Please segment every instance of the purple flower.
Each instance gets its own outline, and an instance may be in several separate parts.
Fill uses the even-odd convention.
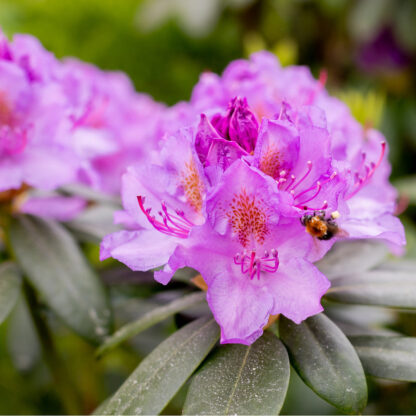
[[[62,184],[74,181],[77,175],[78,161],[69,143],[65,143],[65,138],[62,134],[65,121],[65,111],[59,90],[53,85],[44,85],[33,81],[27,70],[26,65],[22,63],[22,55],[15,62],[16,54],[16,45],[7,43],[3,37],[1,41],[0,76],[0,191],[20,188],[24,183],[42,189],[53,189]]]
[[[123,175],[122,186],[123,205],[125,210],[116,214],[116,222],[124,225],[127,230],[106,236],[101,245],[101,260],[111,256],[126,264],[134,270],[147,270],[167,264],[166,271],[170,268],[169,261],[178,246],[188,243],[188,237],[191,229],[205,221],[205,197],[207,185],[199,160],[191,144],[191,132],[183,129],[177,137],[170,137],[162,141],[159,151],[153,153],[147,164],[129,168],[127,172]]]
[[[222,329],[222,342],[251,343],[260,335],[269,315],[280,313],[298,322],[322,310],[320,299],[329,286],[329,282],[307,259],[315,260],[319,255],[313,255],[313,241],[305,233],[299,221],[300,212],[304,212],[306,201],[318,199],[324,207],[337,207],[337,196],[345,187],[331,172],[331,164],[324,149],[329,149],[329,136],[325,130],[304,125],[299,131],[288,120],[274,121],[264,120],[251,157],[243,149],[226,168],[221,160],[208,156],[221,144],[239,147],[236,142],[220,137],[219,132],[202,116],[203,125],[199,124],[195,133],[190,128],[177,136],[167,137],[158,153],[154,153],[150,166],[130,170],[123,178],[123,204],[126,211],[117,215],[117,219],[129,229],[107,236],[102,243],[102,259],[112,256],[136,270],[146,270],[166,264],[163,269],[155,273],[155,278],[165,285],[178,268],[188,266],[199,270],[207,281],[209,303]],[[201,160],[203,145],[197,146],[197,141],[201,136],[212,140],[207,158]],[[324,202],[318,195],[321,189],[330,190],[331,200]],[[230,293],[234,294],[230,305],[233,311],[220,307]],[[218,168],[217,182],[213,185],[211,168]],[[247,291],[247,304],[240,299]],[[279,148],[283,157],[273,152]],[[309,157],[314,157],[314,163],[309,163]],[[285,177],[290,173],[290,181]]]
[[[387,146],[379,132],[364,129],[354,120],[344,105],[326,93],[323,79],[315,81],[307,69],[295,67],[282,69],[270,53],[259,53],[249,61],[236,61],[227,68],[222,77],[205,73],[192,96],[192,107],[200,112],[199,119],[188,114],[180,121],[191,125],[177,132],[164,134],[157,151],[149,153],[148,163],[134,166],[124,175],[122,191],[124,211],[116,214],[116,221],[124,225],[125,230],[105,237],[101,249],[102,258],[113,256],[135,270],[146,270],[162,266],[154,278],[165,285],[179,267],[192,267],[200,272],[208,286],[207,300],[222,331],[221,342],[251,343],[260,336],[270,315],[282,314],[297,323],[321,311],[320,300],[330,283],[312,264],[326,254],[336,240],[350,238],[379,238],[388,242],[397,252],[405,243],[402,225],[392,214],[395,206],[395,193],[388,182],[389,166],[386,156]]]
[[[329,282],[306,258],[313,242],[304,238],[304,231],[298,224],[298,218],[291,213],[291,199],[287,194],[279,192],[275,181],[252,169],[244,161],[236,161],[226,172],[220,185],[216,187],[207,199],[207,221],[203,226],[193,228],[190,233],[188,247],[179,247],[177,255],[176,264],[192,267],[199,271],[208,285],[207,299],[215,317],[221,328],[221,342],[250,344],[261,335],[270,315],[282,314],[297,323],[323,310],[319,300],[330,286]],[[156,280],[163,276],[166,272],[155,272]]]
[[[159,123],[164,110],[164,106],[155,102],[146,95],[136,93],[129,79],[122,73],[101,71],[94,66],[71,59],[64,62],[60,74],[60,83],[65,93],[68,103],[68,111],[71,124],[70,132],[72,145],[83,165],[79,178],[83,182],[95,188],[105,192],[115,194],[119,192],[121,183],[121,176],[127,166],[138,163],[141,158],[158,144],[155,138],[158,134]]]
[[[127,167],[131,165],[138,165],[147,158],[148,153],[158,148],[159,142],[164,136],[189,123],[195,117],[189,105],[182,102],[169,108],[162,104],[155,102],[150,96],[136,92],[130,80],[124,73],[116,72],[102,71],[96,67],[73,59],[64,60],[60,74],[60,82],[69,103],[69,116],[71,123],[71,141],[76,153],[83,163],[79,180],[94,188],[107,193],[116,194],[120,193],[121,177]]]
[[[192,105],[209,115],[216,112],[235,96],[246,97],[248,107],[258,120],[265,116],[275,122],[287,121],[303,135],[311,135],[310,140],[304,140],[301,147],[306,155],[318,152],[323,157],[318,161],[312,156],[302,160],[296,166],[297,172],[290,169],[278,169],[274,172],[276,164],[266,166],[263,161],[265,173],[275,176],[278,171],[286,177],[276,179],[282,182],[281,187],[289,190],[288,181],[294,175],[300,178],[308,162],[312,162],[312,170],[298,187],[303,193],[296,192],[295,205],[301,208],[303,203],[307,203],[309,209],[324,210],[330,214],[335,210],[342,214],[337,222],[342,223],[343,234],[349,233],[352,238],[364,238],[373,237],[385,239],[397,253],[405,241],[403,228],[400,223],[393,215],[395,205],[396,193],[389,183],[388,179],[390,168],[386,156],[387,147],[383,136],[361,126],[353,117],[345,104],[333,97],[329,96],[324,87],[326,74],[322,73],[319,80],[315,80],[307,68],[294,66],[282,68],[273,55],[268,52],[259,52],[251,56],[250,60],[237,60],[227,67],[222,77],[212,74],[203,74],[192,95]],[[220,145],[217,154],[221,156],[222,163],[225,168],[237,158],[245,156],[230,150],[229,144],[225,153]],[[254,165],[260,168],[259,151],[266,155],[268,146],[261,146],[263,133],[259,133],[259,142],[256,146]],[[370,205],[362,197],[371,192],[371,199],[377,194],[378,211],[367,212],[365,207]],[[279,152],[293,163],[296,153],[292,151]],[[328,136],[321,150],[318,145],[319,140],[314,145],[315,137],[323,137]],[[358,233],[355,218],[360,218],[361,227],[365,226],[366,232]],[[201,120],[201,132],[208,131],[206,120]],[[319,178],[312,172],[318,165],[323,176]],[[342,202],[340,207],[326,200],[337,198]],[[331,240],[324,252],[335,242],[338,237]],[[345,189],[342,197],[338,194],[344,184]],[[216,177],[218,169],[208,168],[216,173],[210,177]],[[313,199],[307,200],[313,196],[313,190],[319,193]],[[309,193],[305,192],[308,184],[312,187]],[[334,174],[335,178],[328,182],[328,177]],[[335,192],[329,191],[331,186],[336,186]],[[212,106],[201,110],[202,106],[208,104]],[[354,208],[358,203],[361,209]],[[266,160],[274,159],[269,156]]]
[[[115,194],[120,193],[121,177],[128,165],[139,165],[149,152],[158,148],[159,141],[166,134],[187,123],[194,115],[189,105],[184,103],[168,108],[156,102],[147,95],[136,93],[130,80],[122,73],[100,71],[95,66],[70,59],[59,61],[42,47],[37,39],[26,35],[18,35],[10,43],[1,32],[0,34],[0,192],[24,187],[37,197],[18,207],[23,211],[64,220],[74,216],[84,206],[78,201],[70,201],[45,194],[40,200],[39,190],[50,191],[69,183],[82,183],[104,192]]]
[[[379,238],[385,241],[395,254],[402,254],[405,241],[404,229],[399,219],[393,215],[396,206],[397,192],[390,184],[388,180],[391,168],[386,157],[387,151],[387,145],[381,133],[375,130],[368,130],[361,148],[355,152],[352,162],[344,172],[350,179],[344,198],[346,202],[345,212],[338,220],[339,227],[347,233],[349,238]]]

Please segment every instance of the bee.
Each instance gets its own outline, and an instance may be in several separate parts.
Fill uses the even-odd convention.
[[[301,223],[306,227],[306,231],[312,236],[317,238],[320,240],[329,240],[339,233],[340,229],[334,220],[339,217],[339,213],[336,211],[328,218],[325,217],[325,211],[316,211],[311,214],[304,215],[301,219]]]

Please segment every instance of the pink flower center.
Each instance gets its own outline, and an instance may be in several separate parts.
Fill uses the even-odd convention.
[[[152,226],[158,231],[171,236],[181,238],[188,238],[191,228],[195,225],[185,217],[184,212],[176,209],[175,214],[168,211],[166,203],[162,202],[161,205],[161,211],[158,212],[159,219],[157,219],[155,215],[151,215],[151,208],[145,208],[144,206],[145,198],[141,196],[136,196],[141,210],[145,215]]]
[[[252,243],[262,244],[269,233],[268,222],[269,215],[263,200],[246,192],[243,188],[240,193],[236,193],[233,197],[226,215],[229,220],[233,232],[237,237],[241,245],[246,248]]]
[[[279,263],[277,250],[273,249],[272,248],[271,252],[265,251],[263,256],[259,257],[253,249],[249,254],[246,250],[242,253],[237,253],[234,257],[234,263],[241,266],[241,270],[242,274],[248,274],[251,280],[256,276],[259,281],[260,277],[261,272],[275,273],[278,269]]]

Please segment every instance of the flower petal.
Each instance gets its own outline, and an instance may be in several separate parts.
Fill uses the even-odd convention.
[[[280,313],[298,324],[307,318],[321,312],[323,309],[320,302],[323,295],[330,286],[329,280],[314,266],[310,263],[300,258],[294,258],[283,263],[280,263],[279,270],[273,275],[269,279],[266,284],[274,299],[274,306],[271,313],[276,314]]]
[[[240,275],[238,276],[234,275],[231,268],[217,276],[209,286],[207,294],[207,300],[216,320],[221,328],[221,343],[240,343],[249,345],[259,338],[263,332],[263,327],[267,324],[270,313],[273,307],[273,298],[266,288],[255,284],[245,276]]]
[[[23,203],[19,210],[22,212],[28,214],[36,215],[42,217],[51,218],[60,221],[69,221],[73,219],[83,211],[87,204],[87,201],[79,197],[69,197],[59,196],[38,197],[29,197],[29,199]]]
[[[103,240],[100,247],[100,261],[112,257],[122,262],[134,271],[146,271],[166,264],[176,247],[177,243],[176,238],[170,238],[154,230],[134,231],[124,231],[124,230],[106,236]]]

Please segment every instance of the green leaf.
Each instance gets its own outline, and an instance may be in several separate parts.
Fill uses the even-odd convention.
[[[71,185],[66,185],[58,189],[63,195],[71,195],[78,196],[85,199],[89,201],[95,202],[115,205],[117,210],[121,208],[121,201],[119,197],[112,196],[108,194],[95,190],[87,186],[79,184],[69,184]]]
[[[10,316],[7,329],[7,344],[9,353],[15,368],[22,372],[27,372],[33,369],[39,361],[41,357],[41,346],[38,334],[35,328],[32,316],[28,308],[26,300],[22,293]]]
[[[306,384],[322,398],[346,413],[360,413],[364,408],[367,401],[367,389],[365,375],[359,359],[353,347],[340,329],[328,318],[323,313],[309,318],[298,325],[283,317],[280,320],[279,332],[282,340],[288,349],[292,364]]]
[[[111,321],[111,313],[105,291],[98,278],[86,262],[79,248],[68,231],[58,223],[44,219],[28,216],[20,216],[13,220],[10,229],[10,238],[17,260],[31,283],[42,296],[50,308],[70,327],[76,332],[92,342],[100,342],[109,332]]]
[[[21,285],[21,279],[17,267],[13,263],[9,262],[5,262],[0,265],[0,324],[6,319],[9,314],[16,303],[19,296]]]
[[[113,224],[113,217],[116,207],[111,205],[104,205],[94,205],[88,208],[73,220],[65,224],[80,240],[95,243],[99,243],[106,235],[119,230],[119,227]]]
[[[416,308],[416,284],[415,271],[397,270],[393,271],[389,270],[374,270],[357,275],[348,275],[338,278],[332,282],[332,286],[325,295],[325,298],[335,301],[344,303],[381,306],[412,309]]]
[[[416,382],[416,338],[406,337],[374,336],[354,336],[349,339],[355,347],[366,373],[373,376],[397,380]]]
[[[287,351],[279,339],[272,332],[267,332],[251,346],[237,345],[239,344],[220,346],[192,379],[183,411],[184,414],[219,414],[223,415],[236,414],[278,414],[284,402],[290,378],[290,367]]]
[[[400,271],[404,271],[416,273],[416,261],[413,260],[400,258],[399,260],[396,259],[388,261],[382,263],[376,267],[376,270],[393,271],[393,272]]]
[[[117,331],[102,344],[97,351],[96,355],[100,356],[113,349],[126,340],[136,335],[150,327],[160,322],[170,316],[178,312],[198,304],[204,301],[206,296],[205,292],[197,292],[183,297],[179,299],[177,299],[166,305],[155,308],[134,322],[129,323],[122,327]]]
[[[103,414],[103,410],[108,404],[111,399],[111,396],[106,399],[98,406],[96,408],[91,414],[92,415],[101,415]]]
[[[326,306],[325,313],[347,336],[352,335],[397,335],[397,333],[385,327],[392,324],[397,321],[395,311],[385,308],[376,308],[371,306],[357,305],[346,305],[337,303],[333,303]]]
[[[204,317],[192,322],[179,330],[161,344],[148,355],[112,397],[106,406],[100,409],[102,414],[126,414],[135,415],[160,413],[167,404],[191,375],[211,350],[219,338],[219,329],[213,318]]]
[[[326,254],[324,258],[315,264],[323,274],[330,278],[334,278],[349,273],[358,273],[369,270],[380,263],[386,256],[388,251],[386,245],[378,241],[370,240],[357,240],[353,241],[341,241],[335,244],[333,248]]]

